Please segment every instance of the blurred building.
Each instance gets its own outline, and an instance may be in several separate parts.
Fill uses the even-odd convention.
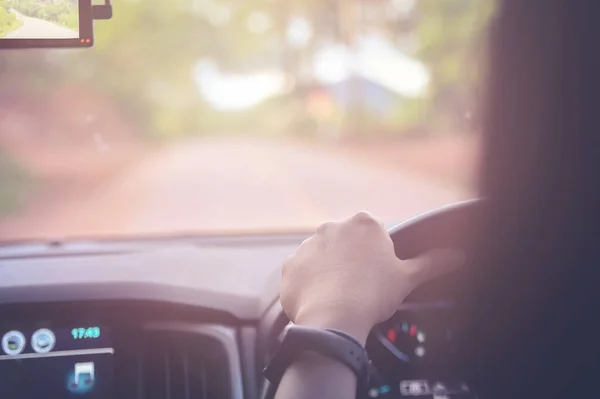
[[[281,71],[260,71],[247,75],[221,73],[215,65],[202,61],[196,71],[196,79],[200,91],[207,101],[220,109],[246,109],[258,105],[267,98],[276,97],[294,92],[300,97],[317,90],[322,97],[324,89],[338,106],[344,109],[353,109],[357,107],[365,107],[380,115],[394,111],[403,99],[418,97],[424,94],[429,80],[428,72],[420,62],[407,55],[387,40],[377,35],[360,37],[354,50],[339,44],[323,45],[315,53],[313,59],[313,70],[311,79],[300,82],[296,80],[295,86],[290,86]]]

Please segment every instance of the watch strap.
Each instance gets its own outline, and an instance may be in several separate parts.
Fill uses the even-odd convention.
[[[362,344],[352,336],[342,331],[330,329],[321,329],[290,324],[285,328],[281,338],[280,347],[264,371],[264,376],[272,386],[278,386],[287,368],[304,352],[311,351],[318,353],[324,356],[338,361],[344,364],[353,371],[357,378],[357,390],[359,394],[367,389],[368,383],[368,356]]]

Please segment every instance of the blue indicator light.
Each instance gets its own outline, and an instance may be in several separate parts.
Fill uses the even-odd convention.
[[[388,385],[383,385],[385,386],[381,386],[379,389],[380,394],[385,394],[390,392],[391,391],[391,387]]]

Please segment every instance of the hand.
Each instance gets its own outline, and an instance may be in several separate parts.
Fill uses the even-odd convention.
[[[315,235],[304,241],[295,253],[286,260],[283,266],[280,299],[285,312],[293,323],[315,327],[339,329],[351,334],[364,344],[369,333],[374,325],[390,318],[413,289],[428,280],[461,266],[464,259],[462,252],[450,250],[436,250],[416,259],[402,261],[395,256],[392,240],[382,223],[366,212],[361,212],[352,217],[338,222],[329,222],[319,227]]]

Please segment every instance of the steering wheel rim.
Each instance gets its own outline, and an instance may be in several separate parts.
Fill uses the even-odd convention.
[[[477,198],[448,205],[422,214],[406,220],[391,227],[388,231],[393,242],[396,256],[403,260],[416,257],[430,250],[438,248],[457,248],[464,249],[468,239],[472,233],[473,223],[483,210],[486,200],[481,198]]]

